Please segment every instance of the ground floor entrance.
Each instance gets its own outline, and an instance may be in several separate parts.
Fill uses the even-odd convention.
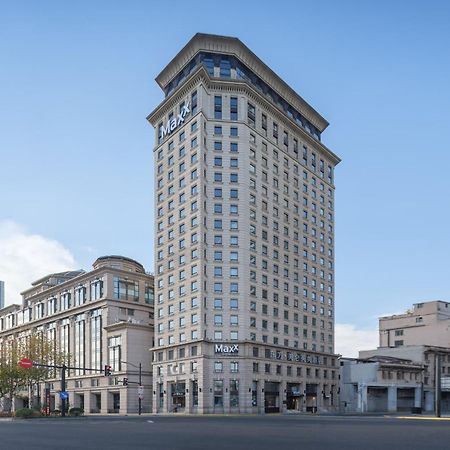
[[[170,384],[170,389],[172,405],[172,412],[184,412],[186,407],[186,382],[174,382]]]
[[[305,398],[306,404],[306,411],[309,412],[315,413],[317,412],[318,400],[318,385],[316,384],[306,384],[305,396],[307,397]]]
[[[301,385],[298,383],[287,383],[286,396],[286,404],[287,410],[296,411],[301,411],[301,405],[303,394],[301,391]]]
[[[266,413],[280,413],[280,383],[276,382],[264,382],[264,404]]]

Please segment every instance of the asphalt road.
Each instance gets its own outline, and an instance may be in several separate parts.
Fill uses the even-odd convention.
[[[202,449],[265,450],[297,449],[308,450],[377,450],[381,449],[410,450],[418,449],[439,450],[450,449],[450,421],[418,420],[378,417],[288,416],[267,416],[188,417],[184,416],[162,417],[153,416],[137,417],[97,417],[19,420],[11,421],[0,421],[0,450],[49,450],[94,449],[98,450],[133,449],[170,449],[197,450]]]

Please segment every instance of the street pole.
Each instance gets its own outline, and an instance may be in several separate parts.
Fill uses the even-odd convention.
[[[66,368],[67,368],[65,364],[64,363],[61,369],[61,392],[64,392],[65,394],[66,388]],[[61,416],[64,417],[66,416],[66,399],[64,398],[61,399],[62,405]]]
[[[139,366],[139,387],[143,386],[142,385],[142,364],[140,361]],[[138,404],[138,414],[141,415],[142,409],[142,401],[141,396],[139,393]]]
[[[441,417],[441,361],[440,354],[436,354],[435,357],[435,413],[436,417]]]

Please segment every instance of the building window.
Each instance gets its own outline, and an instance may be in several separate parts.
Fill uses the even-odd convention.
[[[70,347],[70,320],[67,318],[61,321],[60,332],[60,342],[59,344],[61,352],[68,358],[69,357]]]
[[[248,124],[253,127],[255,127],[255,107],[253,104],[249,103],[248,104]]]
[[[230,380],[230,408],[235,408],[239,407],[239,380]]]
[[[230,120],[238,120],[238,98],[236,97],[231,97],[230,100]]]
[[[75,287],[74,296],[74,306],[79,306],[84,304],[86,300],[86,289],[84,286],[80,286],[76,288]]]
[[[90,285],[90,297],[91,301],[96,300],[97,300],[103,297],[103,282],[101,279],[97,279],[93,281],[92,281]]]
[[[223,407],[223,380],[214,380],[214,406],[217,407]]]
[[[100,370],[102,367],[102,356],[101,352],[102,344],[102,309],[96,309],[91,312],[91,359],[90,364],[92,368]]]
[[[222,119],[222,96],[215,96],[214,99],[214,118],[217,119]]]
[[[196,114],[197,112],[198,104],[197,91],[194,91],[191,96],[191,111],[192,115]]]
[[[121,371],[121,335],[112,337],[108,338],[109,360],[109,364],[112,368],[112,371]]]
[[[51,315],[56,313],[57,311],[57,298],[55,297],[53,297],[48,300],[48,314]]]
[[[70,308],[71,306],[71,294],[72,293],[66,292],[60,295],[60,310],[62,311]]]
[[[85,365],[85,315],[83,314],[75,316],[75,366],[79,368],[75,370],[75,375],[84,375],[85,373],[84,369]]]
[[[128,300],[139,301],[139,285],[137,281],[127,279],[123,278],[115,277],[113,279],[113,296],[115,299]]]
[[[230,78],[231,76],[231,65],[230,60],[226,59],[221,59],[220,64],[220,77],[226,78]]]

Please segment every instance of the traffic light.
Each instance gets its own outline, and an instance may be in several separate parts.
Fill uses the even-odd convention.
[[[128,379],[129,378],[125,377],[123,379],[123,386],[127,386],[128,384]]]
[[[112,367],[109,365],[105,365],[104,368],[104,376],[111,376],[112,374]]]

